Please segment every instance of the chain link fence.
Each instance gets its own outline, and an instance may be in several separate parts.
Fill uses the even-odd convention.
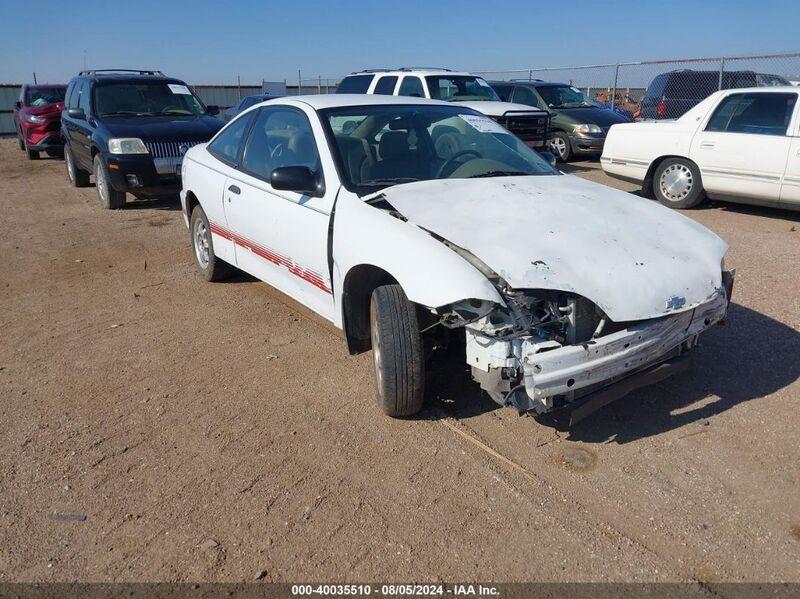
[[[800,52],[776,55],[744,56],[648,61],[566,67],[552,67],[496,71],[476,71],[486,79],[560,82],[578,88],[591,98],[614,108],[624,109],[637,119],[664,119],[677,118],[718,89],[800,84]]]
[[[592,99],[624,112],[637,119],[669,119],[678,117],[712,93],[720,89],[778,85],[800,84],[800,52],[771,55],[716,57],[626,62],[590,65],[483,71],[471,71],[490,81],[540,81],[565,83],[579,89]],[[303,94],[334,93],[341,78],[328,76],[304,77],[298,71],[298,79],[288,82],[289,93]]]

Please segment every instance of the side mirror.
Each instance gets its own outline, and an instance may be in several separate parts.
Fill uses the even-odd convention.
[[[14,104],[15,108],[20,109],[22,108],[22,104],[21,101],[16,101]]]
[[[220,113],[220,109],[218,105],[208,105],[206,108],[206,113],[209,115],[214,116],[219,114]]]
[[[67,110],[68,116],[75,119],[82,120],[86,120],[86,115],[84,109],[80,108],[71,108]]]
[[[274,169],[271,174],[270,181],[270,185],[277,190],[283,190],[312,195],[320,195],[323,190],[319,175],[305,166],[287,166]]]

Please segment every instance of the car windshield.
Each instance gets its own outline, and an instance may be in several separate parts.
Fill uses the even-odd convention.
[[[102,116],[188,116],[203,114],[205,110],[202,104],[192,93],[186,85],[159,81],[126,81],[122,82],[105,83],[96,87],[94,94],[94,103],[96,114]]]
[[[469,109],[445,106],[401,105],[373,105],[325,109],[319,112],[327,130],[345,187],[362,195],[394,185],[424,180],[545,175],[559,174],[546,160],[505,129],[486,116]]]
[[[588,97],[578,89],[574,87],[566,85],[551,85],[547,86],[536,87],[538,92],[549,108],[562,109],[588,107],[593,107],[593,105]]]
[[[29,89],[26,94],[26,106],[37,107],[64,101],[65,95],[65,87],[54,87],[52,88],[41,88]]]
[[[431,98],[446,101],[500,101],[500,99],[488,83],[481,78],[473,76],[449,75],[425,76]]]

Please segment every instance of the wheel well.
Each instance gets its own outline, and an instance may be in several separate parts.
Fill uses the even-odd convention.
[[[366,351],[371,348],[370,328],[370,304],[372,292],[379,286],[398,282],[388,272],[374,265],[362,264],[349,269],[344,281],[342,291],[342,308],[343,324],[348,350],[351,355]]]
[[[190,191],[186,191],[186,214],[187,218],[190,218],[195,206],[199,205],[199,201],[195,195]]]
[[[675,155],[665,155],[659,157],[652,161],[643,180],[642,187],[643,191],[649,196],[652,195],[652,185],[655,171],[663,161],[672,158],[678,158],[686,160],[695,164],[695,163],[685,156]]]

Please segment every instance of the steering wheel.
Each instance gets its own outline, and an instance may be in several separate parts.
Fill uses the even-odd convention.
[[[473,155],[477,158],[481,158],[483,156],[475,150],[468,149],[457,152],[453,155],[444,162],[438,170],[436,174],[436,178],[442,178],[442,175],[446,168],[447,167],[458,159],[466,155]]]
[[[273,159],[281,157],[283,154],[284,148],[284,144],[282,143],[278,143],[270,152],[270,158]]]

